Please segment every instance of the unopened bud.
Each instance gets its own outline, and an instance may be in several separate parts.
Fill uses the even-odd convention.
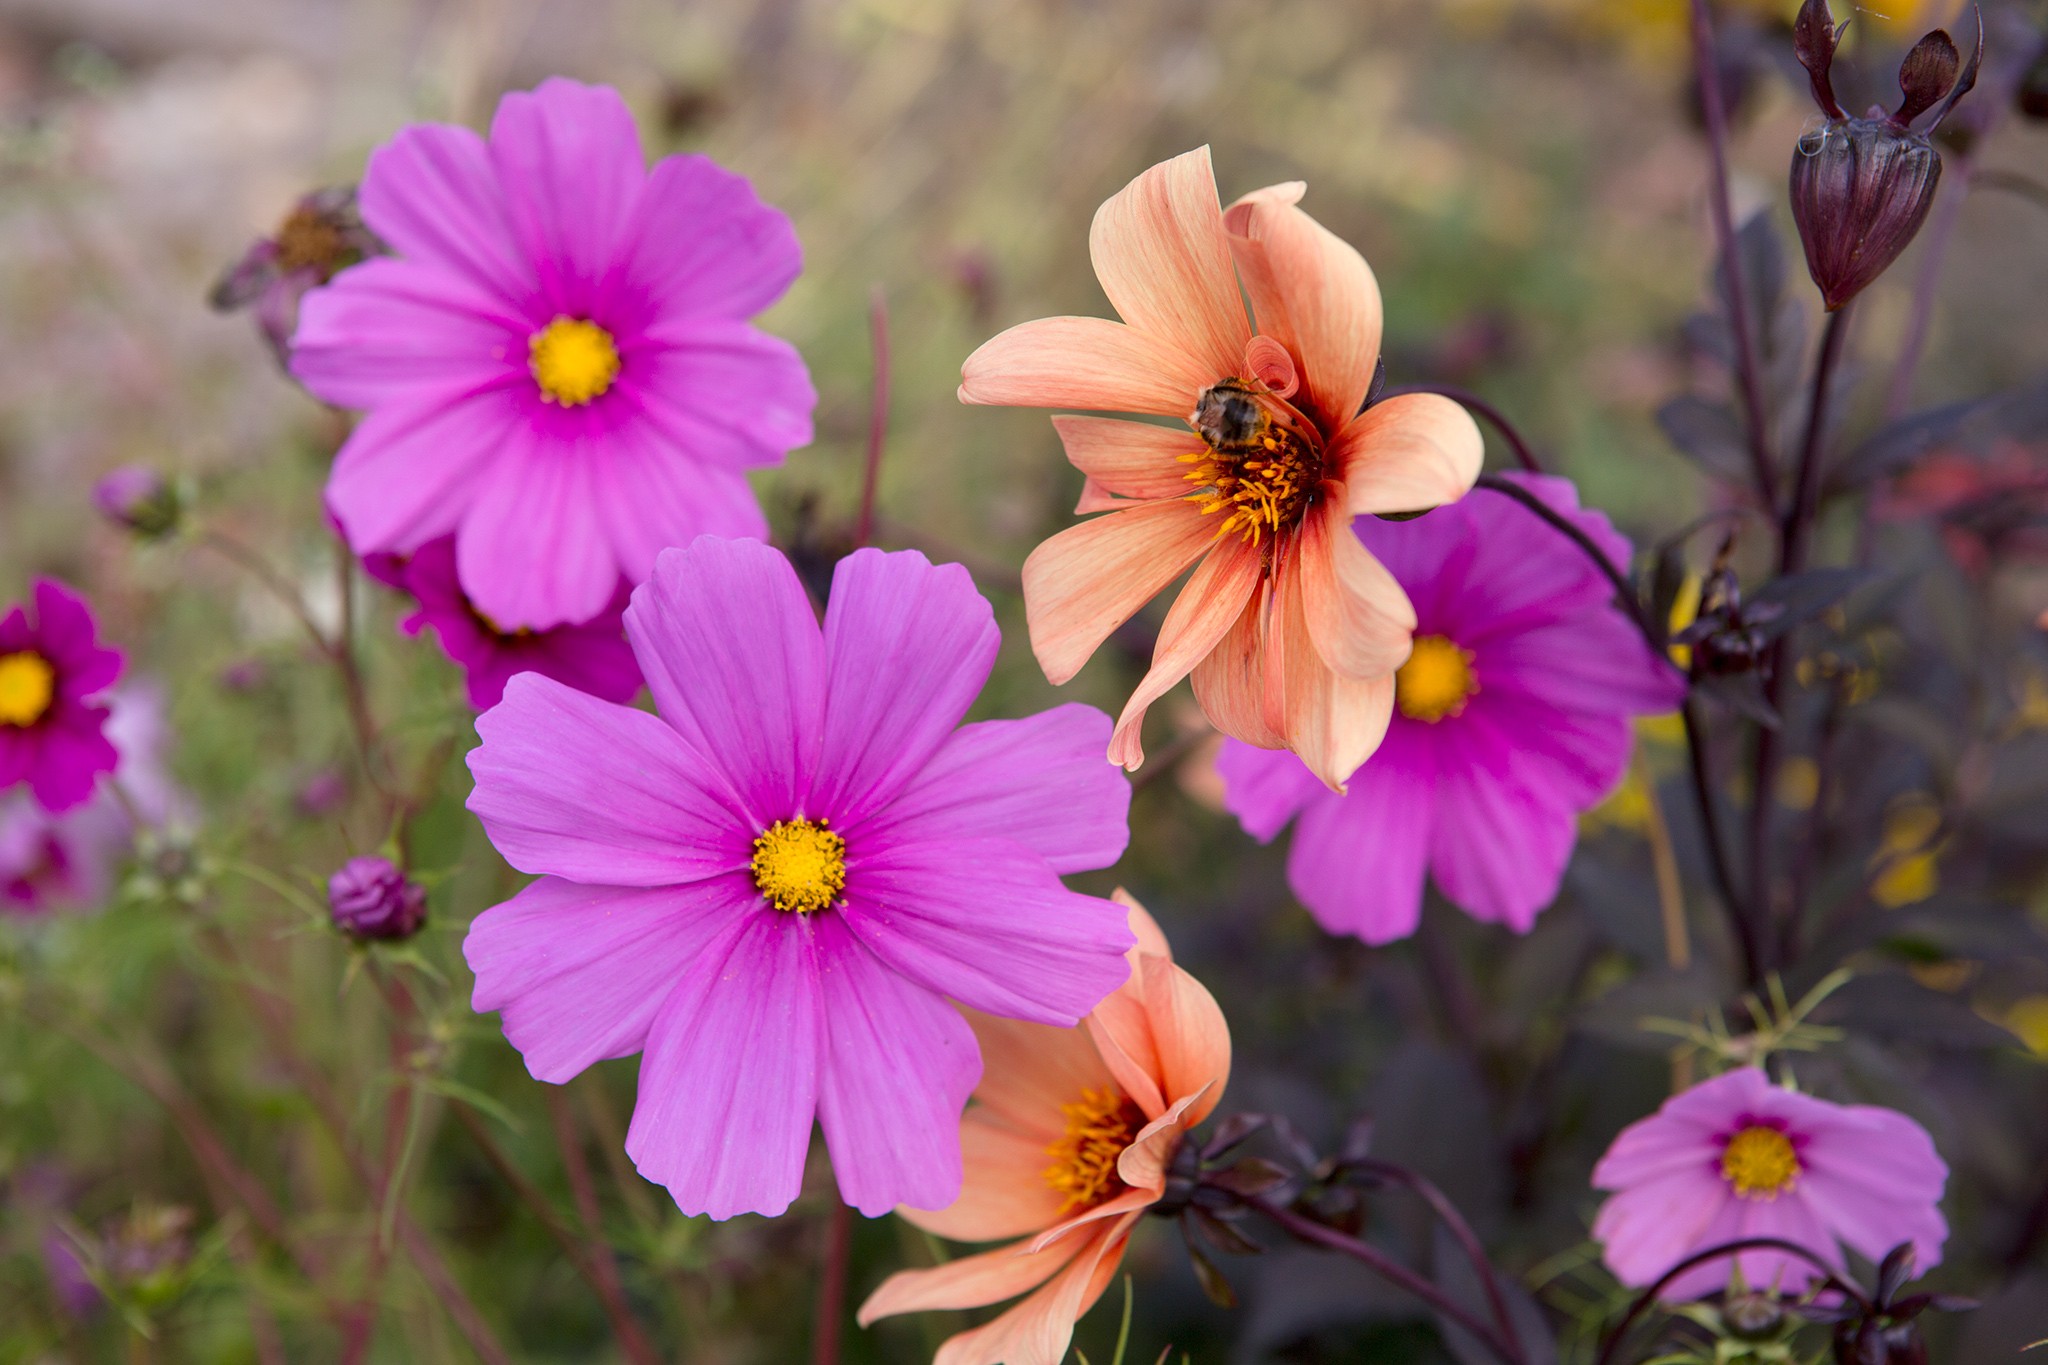
[[[367,856],[352,859],[333,874],[329,881],[329,903],[334,924],[343,932],[360,939],[405,939],[419,930],[426,916],[426,892],[389,861],[381,857]]]
[[[1981,18],[1975,52],[1966,64],[1945,31],[1930,32],[1911,50],[1900,69],[1901,104],[1891,114],[1875,108],[1868,117],[1849,118],[1834,94],[1830,72],[1840,37],[1826,0],[1805,0],[1795,26],[1795,53],[1808,71],[1815,99],[1828,122],[1799,139],[1790,171],[1791,199],[1809,270],[1830,312],[1848,303],[1897,259],[1924,224],[1938,189],[1942,162],[1929,137],[1974,82],[1984,52]],[[1910,125],[1931,110],[1934,117],[1917,133]]]
[[[132,465],[113,470],[96,484],[92,494],[95,507],[110,521],[146,539],[162,538],[177,529],[182,508],[178,490],[158,472],[146,466]]]

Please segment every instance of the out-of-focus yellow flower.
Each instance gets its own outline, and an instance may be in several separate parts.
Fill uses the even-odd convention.
[[[1648,831],[1651,818],[1650,798],[1641,766],[1632,764],[1620,786],[1602,803],[1582,813],[1579,823],[1582,835],[1590,835],[1609,830],[1624,830],[1641,834]]]
[[[1779,771],[1777,782],[1777,800],[1786,808],[1797,811],[1811,810],[1818,797],[1820,782],[1820,770],[1814,760],[1801,756],[1788,759]]]
[[[2031,995],[2018,1001],[2005,1014],[2004,1023],[2035,1056],[2048,1060],[2048,995]]]
[[[1942,822],[1938,804],[1926,793],[1911,793],[1895,801],[1886,816],[1881,844],[1870,865],[1877,875],[1872,887],[1873,898],[1885,908],[1896,908],[1926,900],[1939,889],[1938,858],[1946,841],[1935,841]]]

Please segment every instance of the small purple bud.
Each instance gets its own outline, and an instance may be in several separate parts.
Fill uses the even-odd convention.
[[[349,795],[346,778],[336,769],[324,768],[313,773],[303,782],[295,796],[295,805],[299,814],[310,819],[320,819],[337,811]]]
[[[357,939],[402,939],[415,934],[425,921],[427,893],[385,858],[370,856],[351,859],[329,879],[330,910],[336,927]]]
[[[352,185],[321,189],[299,199],[271,237],[259,239],[218,279],[208,298],[212,308],[225,312],[253,306],[258,325],[281,363],[286,359],[297,317],[298,303],[305,293],[330,281],[338,272],[384,250],[382,243],[362,223]]]
[[[170,534],[180,523],[181,501],[175,487],[154,469],[140,465],[129,465],[113,470],[95,485],[92,496],[95,506],[108,520],[146,539],[156,539]]]
[[[1941,169],[1940,156],[1925,136],[1903,131],[1884,119],[1838,119],[1799,139],[1789,175],[1792,207],[1811,275],[1830,312],[1841,308],[1884,272],[1916,237],[1935,200]]]

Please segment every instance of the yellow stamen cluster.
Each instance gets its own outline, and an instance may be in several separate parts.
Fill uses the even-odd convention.
[[[1396,673],[1396,701],[1403,716],[1432,724],[1461,713],[1479,685],[1472,667],[1474,655],[1440,634],[1415,637],[1410,657]]]
[[[759,892],[778,909],[788,912],[809,913],[827,909],[838,901],[846,885],[845,838],[829,829],[829,821],[800,819],[778,820],[753,841],[752,876]]]
[[[1722,1174],[1740,1198],[1773,1200],[1795,1183],[1801,1169],[1792,1141],[1778,1128],[1752,1124],[1735,1133],[1727,1142],[1720,1162]]]
[[[530,344],[530,369],[546,400],[569,407],[584,405],[603,395],[612,385],[622,364],[611,334],[591,321],[558,316],[545,328],[533,335]]]
[[[1278,429],[1261,438],[1255,451],[1219,451],[1211,449],[1179,457],[1180,462],[1194,466],[1183,478],[1204,487],[1196,496],[1204,516],[1228,512],[1217,533],[1219,537],[1235,531],[1251,544],[1298,524],[1319,478],[1318,463],[1302,443]]]
[[[1055,1160],[1043,1173],[1048,1186],[1065,1197],[1060,1213],[1096,1207],[1124,1186],[1117,1172],[1117,1161],[1144,1123],[1142,1110],[1113,1087],[1089,1087],[1076,1102],[1060,1106],[1066,1121],[1065,1135],[1044,1150]]]
[[[40,654],[32,652],[16,652],[0,656],[0,724],[27,727],[39,721],[49,710],[55,695],[55,671]]]

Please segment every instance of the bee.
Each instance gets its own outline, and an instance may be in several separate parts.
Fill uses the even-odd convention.
[[[1212,448],[1220,452],[1242,452],[1260,447],[1274,422],[1260,393],[1242,380],[1231,378],[1222,381],[1204,391],[1189,419],[1190,424]]]

